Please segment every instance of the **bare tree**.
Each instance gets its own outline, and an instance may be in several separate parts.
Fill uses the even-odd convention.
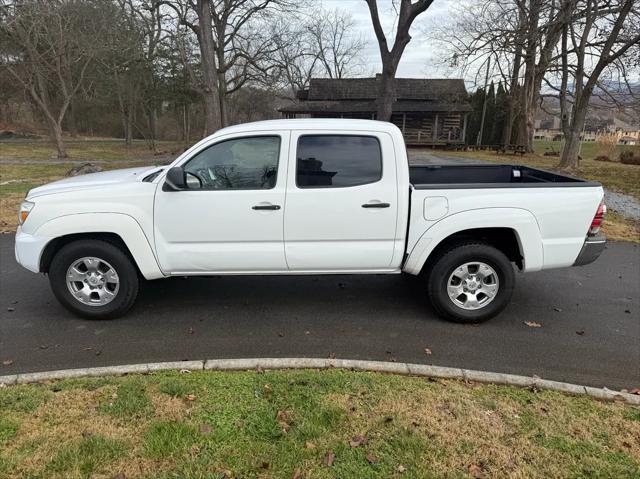
[[[26,90],[46,121],[59,158],[67,158],[67,153],[63,138],[62,124],[71,102],[85,83],[87,69],[104,46],[103,35],[105,28],[101,18],[109,15],[109,5],[94,1],[64,0],[32,0],[17,2],[4,0],[0,6],[1,23],[0,34],[2,44],[0,65]]]
[[[559,93],[561,109],[562,125],[565,137],[565,143],[559,167],[566,170],[576,169],[578,165],[581,136],[590,102],[596,88],[607,91],[607,86],[598,82],[607,69],[618,68],[626,82],[625,56],[640,44],[640,5],[634,0],[616,0],[602,3],[596,0],[582,0],[579,6],[583,13],[579,22],[568,22],[564,25],[561,43],[561,84]],[[629,59],[632,63],[638,59]],[[570,92],[570,82],[573,87]]]
[[[572,11],[577,0],[478,0],[469,6],[455,10],[453,24],[440,27],[435,35],[446,47],[447,55],[455,57],[464,73],[475,72],[477,76],[491,58],[499,78],[507,87],[509,94],[509,105],[502,138],[502,143],[510,143],[512,136],[529,151],[533,151],[534,117],[539,108],[541,89],[547,73],[555,68],[558,60],[557,47],[564,23],[569,19],[573,22],[578,14]]]
[[[212,132],[219,126],[226,126],[228,122],[228,113],[227,96],[235,92],[250,78],[256,74],[255,69],[259,69],[259,63],[274,50],[275,46],[271,40],[260,33],[255,22],[260,18],[264,19],[275,12],[285,10],[301,2],[298,0],[163,0],[163,4],[170,6],[177,14],[180,22],[190,28],[197,35],[201,58],[202,89],[205,103],[206,121],[206,132]]]
[[[266,60],[265,69],[266,74],[261,80],[267,87],[285,91],[285,98],[294,99],[295,91],[307,89],[312,77],[342,78],[360,75],[364,70],[364,61],[363,57],[364,41],[361,36],[355,33],[355,22],[349,13],[337,9],[329,11],[315,10],[308,14],[296,12],[290,15],[282,16],[270,24],[270,37],[275,47],[271,56]]]
[[[314,12],[310,15],[310,21],[304,26],[310,36],[310,55],[318,59],[318,63],[322,66],[323,75],[332,78],[340,78],[359,75],[364,69],[362,54],[364,47],[364,41],[362,37],[354,34],[355,22],[352,16],[348,13],[334,8],[334,10],[321,10]]]
[[[400,60],[405,49],[411,39],[409,32],[410,28],[417,16],[426,11],[434,0],[419,0],[414,3],[410,0],[398,0],[399,5],[396,26],[395,39],[390,49],[381,23],[376,0],[365,0],[368,5],[373,26],[380,52],[382,64],[382,71],[377,116],[379,120],[389,121],[391,119],[393,103],[395,99],[395,77]]]

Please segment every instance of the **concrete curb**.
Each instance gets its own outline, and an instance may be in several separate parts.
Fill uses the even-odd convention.
[[[246,359],[219,359],[150,363],[50,371],[0,376],[0,386],[5,386],[63,379],[139,373],[145,374],[154,372],[171,370],[190,371],[212,370],[217,371],[267,369],[328,369],[333,368],[362,371],[368,371],[435,378],[452,379],[551,390],[574,395],[586,395],[599,400],[614,401],[622,401],[634,405],[640,405],[640,396],[622,392],[542,379],[534,376],[532,377],[430,365],[379,361],[313,358],[250,358]]]

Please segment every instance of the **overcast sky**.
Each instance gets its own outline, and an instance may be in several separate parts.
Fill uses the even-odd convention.
[[[430,26],[436,25],[446,19],[453,0],[435,0],[429,9],[415,20],[411,30],[412,39],[405,51],[399,66],[397,77],[423,77],[434,78],[455,76],[455,72],[438,65],[438,57],[432,46],[425,39],[424,30]],[[368,44],[364,53],[367,64],[371,66],[372,73],[381,71],[380,55],[368,8],[364,0],[320,0],[326,9],[333,9],[338,8],[350,12],[356,22],[358,30]],[[395,32],[394,25],[396,18],[395,12],[392,8],[392,0],[378,0],[378,7],[382,23],[391,45],[393,40],[391,36]]]

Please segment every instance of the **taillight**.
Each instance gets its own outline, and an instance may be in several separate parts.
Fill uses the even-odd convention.
[[[603,200],[598,207],[597,211],[592,221],[588,232],[588,236],[594,236],[598,234],[604,221],[604,217],[607,210]]]

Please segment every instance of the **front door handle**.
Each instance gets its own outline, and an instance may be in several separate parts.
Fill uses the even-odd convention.
[[[390,207],[390,204],[388,203],[366,203],[361,206],[364,208],[386,208]]]
[[[255,205],[251,207],[254,210],[280,210],[282,206],[278,205]]]

